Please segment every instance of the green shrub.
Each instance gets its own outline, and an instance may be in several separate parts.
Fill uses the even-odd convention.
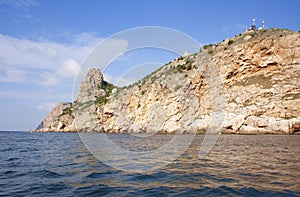
[[[176,66],[176,70],[180,72],[181,72],[186,69],[186,65],[184,64],[180,64]]]
[[[172,74],[176,72],[176,67],[172,67],[174,66],[170,67],[171,68],[167,70],[164,74],[167,76]]]
[[[206,49],[209,47],[213,46],[213,44],[208,44],[210,45],[205,45],[201,48]]]
[[[187,59],[185,63],[186,64],[180,64],[176,66],[176,70],[180,72],[182,72],[184,70],[190,70],[194,67],[192,65],[194,61],[195,60],[189,59]]]
[[[224,50],[227,50],[229,48],[225,47],[224,46]]]
[[[97,98],[95,102],[95,104],[100,106],[107,103],[107,99],[106,96],[102,96],[104,97]]]
[[[152,76],[151,79],[151,83],[154,83],[156,81],[157,77],[158,76]]]
[[[59,116],[68,115],[66,114],[71,115],[72,113],[72,109],[73,111],[72,106],[73,105],[70,106],[63,110],[62,114]]]
[[[102,88],[106,92],[105,96],[103,96],[99,98],[97,98],[94,102],[95,105],[99,105],[100,106],[104,104],[106,104],[108,99],[107,99],[110,95],[112,91],[115,87],[114,85],[105,81],[104,81],[102,86],[97,88]]]
[[[208,54],[212,54],[213,52],[213,50],[208,50]]]
[[[228,45],[230,45],[234,43],[234,41],[233,40],[229,40],[228,43]]]
[[[146,92],[146,90],[143,90],[141,93],[143,96]]]
[[[110,95],[112,91],[115,87],[114,85],[105,81],[104,80],[102,87],[101,88],[105,90],[107,96],[109,96]]]

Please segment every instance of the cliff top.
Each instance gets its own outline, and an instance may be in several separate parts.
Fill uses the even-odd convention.
[[[157,132],[169,133],[184,132],[205,132],[211,123],[212,112],[217,111],[222,114],[222,119],[212,121],[218,123],[223,133],[242,133],[246,134],[263,133],[279,133],[292,134],[300,131],[300,33],[293,32],[288,30],[274,28],[267,30],[247,31],[241,34],[216,44],[204,45],[197,53],[178,57],[142,79],[126,87],[118,88],[104,81],[102,73],[96,69],[91,69],[81,84],[78,99],[70,105],[54,110],[52,116],[45,120],[41,130],[52,131],[92,131],[126,133]]]

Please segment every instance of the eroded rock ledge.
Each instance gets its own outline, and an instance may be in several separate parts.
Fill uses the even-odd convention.
[[[37,131],[74,132],[81,131],[90,131],[116,133],[134,133],[157,132],[166,133],[189,132],[204,133],[212,122],[221,120],[222,133],[247,134],[300,134],[300,33],[279,29],[269,29],[271,30],[249,31],[217,44],[205,46],[196,54],[179,57],[138,82],[127,87],[118,88],[104,81],[102,73],[96,69],[90,69],[81,85],[77,100],[72,103],[59,103],[38,127]],[[213,120],[211,114],[216,110],[214,98],[223,98],[224,105],[220,111],[221,119]],[[209,80],[221,82],[221,91],[212,91],[213,85]]]

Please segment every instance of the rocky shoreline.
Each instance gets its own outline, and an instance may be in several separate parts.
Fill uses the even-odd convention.
[[[203,46],[198,53],[177,58],[143,79],[129,86],[121,88],[115,87],[104,80],[101,71],[91,68],[81,84],[77,100],[71,103],[60,103],[56,106],[35,131],[72,132],[82,131],[89,132],[122,133],[205,133],[211,126],[216,126],[217,130],[223,134],[300,134],[300,33],[279,29],[268,29],[270,30],[249,31],[214,45]]]

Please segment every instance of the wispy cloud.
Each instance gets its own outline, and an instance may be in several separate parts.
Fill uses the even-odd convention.
[[[6,5],[4,6],[9,6],[20,9],[20,8],[25,9],[32,7],[39,6],[39,3],[37,1],[33,0],[0,0],[0,6]]]
[[[41,73],[40,74],[40,79],[37,80],[37,84],[40,84],[45,87],[51,87],[59,84],[60,82],[57,76],[54,75],[50,72],[43,72]]]
[[[103,38],[100,38],[95,35],[95,33],[85,32],[84,33],[76,34],[68,33],[68,35],[71,41],[77,45],[84,46],[95,45],[96,42],[97,44],[103,40]]]
[[[0,62],[2,66],[4,64],[11,67],[17,67],[21,66],[29,68],[34,68],[53,69],[54,67],[58,67],[63,60],[70,58],[74,58],[78,61],[83,59],[88,52],[94,46],[79,46],[75,44],[69,44],[57,43],[49,41],[34,41],[22,39],[0,34]]]
[[[20,98],[24,93],[24,98],[27,98],[27,92],[33,92],[38,86],[45,94],[44,88],[53,93],[56,97],[60,97],[60,95],[65,95],[67,91],[72,92],[72,88],[73,82],[78,73],[81,68],[81,62],[103,38],[95,36],[94,34],[84,33],[70,36],[73,41],[71,40],[65,43],[61,43],[44,40],[33,41],[28,39],[22,39],[6,35],[0,34],[0,85],[1,89],[0,93],[0,97],[12,97],[16,95]],[[123,40],[113,40],[108,43],[110,50],[116,50],[121,52],[126,50],[127,42]],[[89,62],[89,66],[97,66],[101,64],[101,60],[97,59],[93,61]],[[4,84],[15,84],[14,87],[21,87],[32,88],[32,90],[28,89],[16,88],[16,90],[11,90],[9,85]],[[63,88],[70,88],[67,90]],[[33,97],[38,95],[32,95]]]
[[[82,39],[80,46],[76,40],[73,44],[66,44],[47,41],[34,41],[22,39],[0,34],[0,82],[21,83],[36,83],[45,86],[53,86],[59,84],[59,80],[63,78],[75,77],[80,69],[80,63],[92,48],[97,44],[100,39],[96,37],[87,39],[83,39],[88,43],[84,44]],[[77,35],[78,40],[81,37]],[[86,37],[86,33],[82,36]]]
[[[58,67],[57,74],[60,76],[65,77],[69,77],[73,78],[76,77],[79,71],[81,66],[80,65],[76,60],[70,58],[68,59],[67,59],[62,62],[62,65],[59,69]]]
[[[232,24],[230,25],[226,25],[222,27],[222,31],[225,33],[230,33],[234,31],[242,31],[246,29],[246,25],[240,24]]]
[[[38,110],[43,111],[49,112],[50,111],[56,106],[56,103],[48,102],[44,102],[42,103],[37,106]]]
[[[26,69],[7,69],[3,71],[3,68],[0,74],[0,83],[3,82],[21,84],[34,84],[39,85],[45,87],[52,87],[59,84],[59,78],[51,73],[52,72],[40,71],[29,71],[31,70],[26,71]]]
[[[38,1],[32,0],[0,0],[0,10],[5,12],[9,15],[7,16],[13,18],[8,19],[15,23],[20,23],[24,22],[29,23],[35,23],[39,21],[40,20],[39,15],[39,14],[36,10],[36,9],[39,5]]]

